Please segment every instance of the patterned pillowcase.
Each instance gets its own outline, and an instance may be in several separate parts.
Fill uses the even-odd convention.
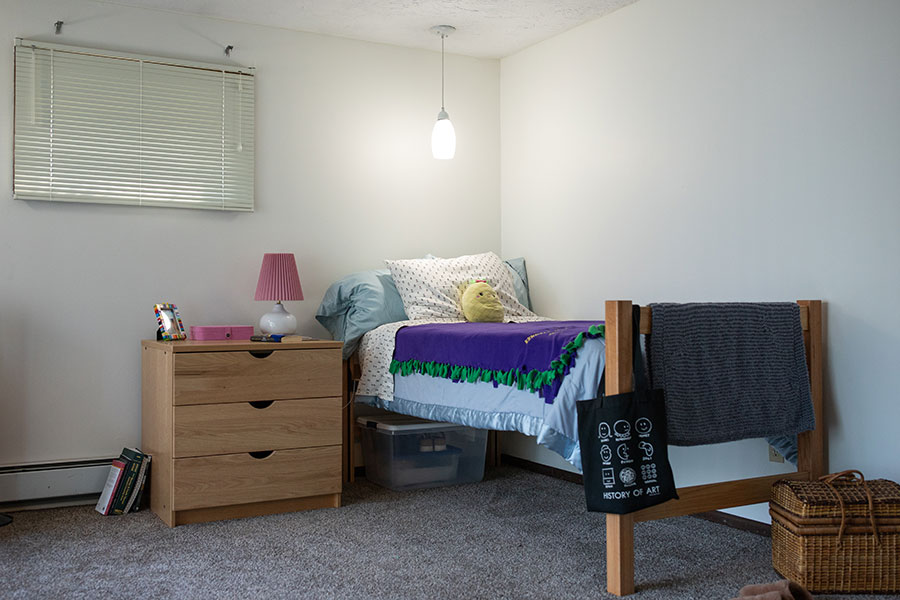
[[[465,320],[460,305],[461,288],[471,279],[484,279],[494,287],[504,308],[506,320],[516,317],[531,317],[536,316],[518,301],[508,269],[496,254],[490,252],[482,254],[462,256],[457,258],[447,259],[436,258],[428,259],[385,260],[403,302],[405,311],[410,319],[426,319],[443,318]]]

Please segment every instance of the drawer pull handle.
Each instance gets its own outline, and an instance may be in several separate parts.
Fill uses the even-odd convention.
[[[259,451],[249,452],[250,456],[256,459],[264,459],[268,457],[273,454],[274,454],[275,450],[270,450],[266,451]]]
[[[267,408],[273,404],[275,400],[269,400],[267,401],[250,401],[248,402],[253,408],[258,409],[263,409]]]
[[[266,358],[271,355],[275,351],[270,350],[268,351],[248,351],[250,355],[256,358],[261,359]]]

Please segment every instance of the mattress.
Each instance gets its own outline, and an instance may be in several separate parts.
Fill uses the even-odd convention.
[[[393,395],[388,400],[387,395],[368,394],[362,389],[357,401],[395,412],[428,419],[456,423],[477,428],[507,431],[517,431],[537,438],[537,442],[558,454],[580,471],[581,461],[577,430],[577,416],[575,403],[580,400],[595,398],[605,361],[605,344],[602,338],[587,339],[578,352],[575,362],[565,378],[553,403],[547,403],[537,393],[482,381],[473,383],[453,381],[422,374],[393,375]],[[360,360],[364,365],[367,360],[365,353],[367,345],[362,343]]]

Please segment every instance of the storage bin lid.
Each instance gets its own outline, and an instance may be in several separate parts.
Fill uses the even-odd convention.
[[[822,481],[786,480],[779,480],[772,487],[772,503],[783,508],[789,513],[802,518],[841,518],[841,502],[835,495],[835,491],[831,489]],[[875,519],[900,517],[900,485],[890,480],[877,479],[867,481],[873,500]],[[868,498],[863,487],[856,482],[836,480],[833,487],[841,496],[847,518],[869,518]]]
[[[419,433],[455,430],[463,427],[457,424],[442,422],[436,422],[396,413],[389,414],[361,416],[357,418],[358,424],[363,427],[375,428],[388,434],[402,434]]]

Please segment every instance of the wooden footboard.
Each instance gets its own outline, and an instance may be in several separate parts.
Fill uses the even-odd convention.
[[[822,302],[818,300],[800,300],[801,316],[816,424],[815,430],[801,434],[798,439],[798,469],[796,473],[752,478],[677,489],[680,498],[627,515],[607,515],[607,591],[620,596],[634,593],[634,523],[673,516],[680,516],[768,501],[771,484],[780,478],[813,479],[825,473],[823,404],[822,327]],[[606,393],[610,395],[632,391],[632,303],[628,301],[606,301]],[[646,334],[652,331],[649,308],[642,308],[640,330]]]

